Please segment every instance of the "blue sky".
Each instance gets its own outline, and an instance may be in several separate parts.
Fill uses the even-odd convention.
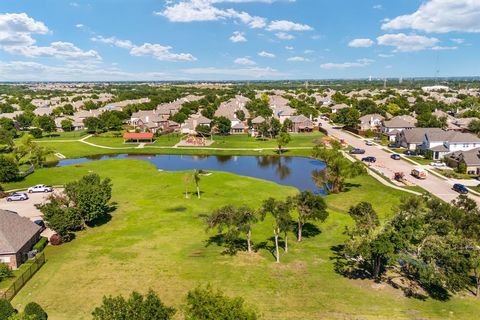
[[[0,81],[31,80],[221,80],[303,79],[434,76],[438,59],[439,76],[478,76],[480,72],[479,54],[480,0],[404,0],[390,1],[351,0],[135,0],[0,0]]]

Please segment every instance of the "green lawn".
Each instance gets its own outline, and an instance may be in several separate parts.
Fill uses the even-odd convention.
[[[126,144],[124,143],[124,139],[120,137],[119,138],[111,137],[93,136],[85,140],[86,141],[97,145],[110,147],[121,148],[127,148],[129,147],[134,148],[138,146],[140,144],[136,143],[130,143]]]
[[[245,134],[238,134],[240,135],[218,136],[214,136],[213,138],[215,142],[210,147],[227,148],[277,148],[276,139],[257,139]],[[317,132],[309,133],[291,134],[291,142],[285,147],[313,147],[315,144],[315,140],[318,140],[325,136],[323,133]]]
[[[136,160],[111,160],[66,167],[39,170],[20,183],[5,185],[6,188],[31,185],[39,181],[50,184],[61,184],[93,171],[113,179],[113,200],[119,204],[109,223],[79,233],[73,242],[57,247],[46,247],[46,263],[13,301],[15,307],[20,309],[30,301],[37,301],[49,312],[49,319],[89,319],[91,310],[100,303],[103,295],[127,294],[134,290],[144,292],[151,288],[156,291],[164,302],[182,309],[186,292],[197,285],[209,283],[224,290],[227,294],[241,296],[258,309],[263,319],[447,319],[474,319],[480,312],[480,304],[473,298],[454,298],[446,303],[432,300],[421,301],[404,297],[400,291],[365,280],[351,280],[334,273],[331,247],[342,243],[344,228],[352,222],[346,213],[350,205],[363,201],[370,201],[382,217],[391,215],[391,208],[399,204],[404,194],[384,187],[368,176],[351,179],[347,192],[326,197],[331,213],[326,223],[318,225],[322,233],[297,244],[292,233],[289,254],[282,254],[282,264],[276,264],[268,249],[260,249],[253,255],[240,253],[235,256],[222,255],[223,248],[214,244],[205,245],[214,232],[207,234],[200,215],[226,204],[258,206],[263,199],[269,196],[280,198],[297,193],[294,189],[265,181],[217,172],[201,180],[202,199],[184,199],[185,185],[181,182],[185,172],[161,172],[148,162]],[[252,238],[256,244],[266,242],[271,245],[271,220],[255,225]],[[188,191],[193,192],[195,188],[191,184]]]
[[[64,132],[55,132],[48,136],[43,136],[43,137],[39,139],[34,139],[37,140],[41,141],[48,140],[77,140],[82,138],[86,136],[87,134],[88,133],[84,130],[78,130],[80,131]]]

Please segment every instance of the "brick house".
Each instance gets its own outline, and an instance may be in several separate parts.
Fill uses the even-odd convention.
[[[17,269],[20,265],[28,259],[28,253],[36,242],[40,239],[41,227],[32,222],[27,218],[19,216],[17,213],[5,210],[0,210],[0,263],[5,263],[13,269]]]

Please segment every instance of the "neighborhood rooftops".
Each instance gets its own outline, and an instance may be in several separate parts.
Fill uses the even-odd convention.
[[[32,238],[35,234],[40,233],[41,227],[32,222],[27,218],[20,216],[14,212],[5,210],[0,210],[0,254],[14,254],[24,247]]]

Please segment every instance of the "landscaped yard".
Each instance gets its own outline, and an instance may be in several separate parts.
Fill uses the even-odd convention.
[[[210,147],[225,148],[277,148],[278,146],[275,139],[257,139],[245,134],[240,135],[218,136],[214,136],[213,138],[215,142]],[[291,141],[286,147],[313,147],[315,144],[315,140],[319,140],[326,135],[322,133],[318,132],[310,133],[291,134]]]
[[[281,198],[297,193],[294,189],[255,179],[217,172],[201,179],[202,198],[198,199],[192,194],[189,200],[184,198],[185,186],[182,181],[186,172],[160,172],[149,162],[134,160],[111,160],[64,167],[38,170],[21,183],[6,185],[6,189],[38,183],[61,184],[92,172],[113,178],[113,200],[119,204],[110,221],[104,225],[78,233],[74,241],[58,247],[46,247],[47,262],[12,302],[18,308],[31,301],[39,302],[47,311],[50,319],[90,319],[91,310],[100,303],[103,295],[129,294],[133,289],[144,293],[150,288],[156,291],[166,304],[181,308],[187,291],[201,283],[224,289],[227,294],[241,296],[258,309],[263,319],[387,319],[436,318],[473,319],[480,311],[479,301],[469,297],[454,298],[445,303],[429,299],[424,301],[404,297],[401,292],[385,285],[363,280],[351,280],[334,273],[331,247],[343,242],[345,226],[352,223],[346,212],[350,206],[360,201],[370,201],[381,217],[390,216],[392,207],[399,204],[404,193],[386,188],[367,175],[349,181],[348,192],[327,197],[330,215],[326,222],[318,225],[321,233],[297,245],[292,233],[289,254],[282,254],[282,263],[276,264],[272,255],[266,248],[252,255],[240,253],[235,256],[222,255],[223,248],[213,244],[207,245],[209,238],[216,233],[205,233],[205,226],[199,215],[209,213],[214,209],[227,204],[258,206],[263,199],[270,196]],[[267,242],[267,247],[272,245],[272,222],[268,220],[253,227],[253,239],[256,245]],[[194,185],[189,185],[189,191],[194,193]]]

